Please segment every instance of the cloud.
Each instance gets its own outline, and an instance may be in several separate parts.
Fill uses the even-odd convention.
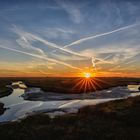
[[[136,26],[140,24],[134,24],[127,26],[108,32],[84,38],[81,39],[64,46],[63,47],[48,41],[36,35],[23,31],[18,29],[17,31],[20,35],[21,36],[25,38],[20,39],[18,43],[19,43],[26,46],[28,44],[28,48],[30,46],[30,48],[34,49],[34,47],[29,44],[27,43],[30,41],[39,41],[45,44],[46,46],[57,49],[63,54],[62,57],[54,51],[50,52],[51,55],[57,59],[64,60],[65,62],[66,58],[68,61],[69,56],[67,56],[67,53],[80,57],[84,59],[90,58],[92,66],[95,68],[96,68],[97,64],[104,64],[106,63],[111,64],[115,64],[123,62],[130,58],[134,57],[137,53],[137,49],[136,49],[129,47],[124,47],[124,46],[119,48],[112,46],[114,47],[105,47],[102,49],[94,49],[94,51],[90,49],[84,50],[84,51],[79,53],[66,49],[66,47],[69,47],[73,45],[77,45],[86,41],[100,37],[108,35],[131,28],[135,27]],[[104,57],[100,57],[101,54],[105,54],[106,52],[106,56]],[[62,30],[61,32],[66,32]],[[71,56],[70,59],[73,59]],[[70,65],[68,64],[66,63],[66,65]],[[80,69],[79,67],[78,69]]]
[[[124,27],[118,28],[118,29],[103,33],[92,36],[86,37],[87,38],[82,38],[67,45],[63,46],[63,48],[66,48],[74,45],[78,45],[78,44],[82,43],[91,39],[93,39],[104,36],[108,35],[121,31],[126,30],[130,28],[132,28],[140,24],[131,24],[133,25],[129,25]]]
[[[6,49],[12,51],[20,53],[31,56],[37,58],[49,61],[59,64],[66,66],[73,69],[82,70],[80,68],[76,67],[61,61],[50,58],[44,57],[39,55],[26,52],[15,49],[7,47],[1,46],[0,44],[0,48]]]
[[[52,57],[60,60],[65,61],[78,60],[82,60],[80,61],[90,59],[89,56],[87,56],[83,54],[80,54],[84,56],[84,57],[79,56],[75,55],[70,55],[69,53],[69,55],[64,52],[60,51],[53,52],[53,51],[49,53]]]
[[[100,37],[101,37],[112,34],[117,32],[126,30],[134,27],[140,24],[133,24],[131,25],[130,25],[116,29],[117,30],[114,30],[100,34],[99,34],[92,36],[84,38],[82,38],[67,45],[63,46],[63,48],[65,48],[75,45],[77,45],[86,41]],[[93,60],[94,57],[94,60],[96,60],[101,62],[99,63],[114,63],[112,62],[107,61],[104,59],[98,58],[94,55],[97,54],[96,50],[92,51],[89,49],[85,50],[83,50],[85,51],[78,53],[82,55],[80,56],[84,56],[88,58],[92,58],[90,59]],[[102,51],[108,53],[110,52],[111,53],[110,51],[113,51],[114,54],[114,49],[112,50],[108,49],[109,52],[108,52],[104,50]],[[113,59],[115,60],[113,61],[117,61],[117,58],[119,57],[115,56]],[[91,62],[93,66],[94,65],[95,67],[95,63],[96,61],[94,61],[94,62],[94,64],[92,60]],[[53,52],[57,51],[55,50],[51,51]],[[127,57],[127,56],[128,55],[124,56]],[[116,55],[116,51],[115,54]],[[118,52],[118,49],[117,50]]]
[[[43,56],[47,56],[46,55],[44,51],[40,49],[35,47],[32,45],[31,44],[26,38],[27,37],[21,36],[20,38],[15,41],[23,48],[29,51],[33,51],[32,52]]]
[[[97,68],[97,70],[100,69],[105,70],[105,69],[109,71],[118,69],[119,68],[120,70],[124,69],[125,65],[129,71],[127,64],[128,65],[132,67],[132,66],[136,60],[135,59],[136,56],[140,54],[140,45],[136,45],[132,47],[131,44],[127,44],[126,42],[123,44],[124,43],[120,44],[109,45],[99,48],[95,48],[97,49],[91,48],[87,49],[80,52],[83,55],[88,55],[92,58],[91,61],[92,66]]]
[[[83,21],[83,17],[80,11],[80,9],[77,5],[76,7],[76,4],[68,2],[69,1],[57,1],[59,6],[61,6],[69,15],[71,20],[75,23],[79,23]]]
[[[13,31],[22,37],[25,36],[23,37],[31,41],[39,41],[45,44],[47,48],[48,47],[49,47],[60,50],[60,51],[70,54],[82,57],[86,57],[84,56],[83,56],[80,54],[69,49],[66,49],[61,46],[58,45],[42,38],[39,36],[32,34],[28,32],[26,32],[17,28],[18,27],[14,26],[15,28],[14,27]],[[24,42],[25,44],[25,39]],[[27,46],[27,41],[26,44]],[[21,42],[20,43],[21,45]],[[33,49],[33,46],[32,47]]]
[[[63,28],[53,27],[54,28],[50,27],[51,28],[42,27],[44,28],[35,29],[38,30],[39,33],[44,36],[48,38],[49,39],[59,39],[57,38],[62,39],[63,39],[67,40],[71,38],[70,37],[74,34],[75,34],[75,31],[71,29],[67,28]]]
[[[120,58],[125,59],[129,56],[128,55],[120,53],[119,51],[118,55],[115,51],[115,55],[112,54],[110,55],[113,55],[112,60],[106,60],[106,58],[99,58],[95,55],[92,54],[91,57],[88,52],[88,55],[86,55],[83,53],[78,53],[65,48],[72,46],[73,45],[77,45],[86,41],[100,37],[115,33],[121,31],[131,28],[139,24],[134,24],[127,26],[108,32],[100,34],[97,35],[84,38],[81,39],[64,46],[63,47],[49,41],[42,38],[38,36],[25,31],[21,30],[16,27],[14,30],[20,37],[17,41],[17,43],[21,46],[25,48],[32,49],[34,51],[36,51],[42,55],[44,59],[45,54],[42,50],[33,46],[32,46],[30,42],[38,41],[41,42],[47,46],[52,48],[57,49],[61,52],[65,54],[62,58],[54,54],[56,52],[54,51],[49,53],[54,57],[59,58],[61,58],[60,60],[64,60],[65,56],[67,53],[76,56],[80,57],[84,59],[87,58],[91,58],[91,62],[94,68],[95,66],[96,68],[96,63],[107,63],[111,64],[112,63],[116,63],[120,61]],[[52,59],[58,61],[57,63],[61,62],[62,63],[68,65],[66,66],[70,65],[66,63],[55,59]],[[65,32],[65,30],[59,29],[57,29],[57,31],[66,33]],[[107,58],[109,57],[107,56],[106,56]],[[72,58],[71,56],[70,59]],[[97,52],[96,53],[97,55]],[[71,65],[70,66],[71,68]]]

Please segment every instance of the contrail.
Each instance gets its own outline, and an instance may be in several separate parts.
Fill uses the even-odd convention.
[[[68,53],[79,56],[84,57],[86,57],[78,53],[74,52],[70,50],[64,49],[73,45],[76,45],[88,40],[104,36],[117,32],[131,28],[139,24],[132,24],[134,25],[129,25],[115,30],[108,32],[100,34],[93,36],[88,37],[80,39],[69,44],[62,47],[59,46],[55,44],[41,38],[37,36],[33,35],[29,33],[24,32],[27,33],[25,34],[31,37],[36,40],[40,41],[47,45],[56,49],[58,49],[67,53]],[[50,61],[54,62],[58,61],[57,63],[60,63],[69,67],[74,67],[66,63],[62,62],[61,62],[57,60],[51,59]],[[100,61],[104,61],[103,60],[92,57],[91,60],[92,58],[92,63],[93,67],[96,67],[95,61],[96,59]],[[41,57],[43,59],[45,58],[40,56],[38,57]],[[50,58],[46,58],[47,60]],[[19,29],[18,32],[19,34]],[[20,34],[21,36],[21,31]],[[34,55],[33,53],[32,55]],[[80,69],[79,67],[78,69]]]
[[[21,36],[18,40],[17,38],[16,41],[22,48],[24,48],[35,51],[39,54],[37,55],[41,55],[45,57],[46,55],[42,49],[34,47],[23,35],[22,38]]]
[[[73,45],[76,45],[88,40],[93,39],[104,36],[108,35],[121,31],[134,27],[137,25],[140,25],[138,23],[136,24],[134,24],[119,28],[118,29],[107,32],[100,34],[96,34],[98,35],[91,36],[84,38],[80,39],[69,44],[62,47],[64,49]],[[91,59],[92,61],[91,60],[93,67],[97,67],[96,66],[95,60],[98,60],[102,62],[106,62],[107,61],[103,61],[106,59],[102,60],[102,59],[92,57]],[[51,51],[53,52],[57,51],[55,50]]]
[[[96,60],[93,56],[92,58],[92,62],[91,60],[92,64],[92,67],[95,68],[96,71],[96,63],[95,62]]]
[[[53,62],[67,66],[67,67],[79,70],[83,70],[81,68],[75,67],[71,65],[64,62],[60,61],[54,59],[48,58],[34,54],[22,51],[15,49],[14,49],[7,47],[0,46],[0,48],[6,49],[9,50],[20,53],[32,56],[38,58],[42,59]]]
[[[83,57],[87,57],[85,56],[84,56],[79,53],[75,52],[71,50],[69,50],[57,45],[54,43],[48,41],[36,36],[32,35],[31,36],[33,37],[37,40],[42,42],[46,45],[47,45],[56,49],[58,49],[66,53],[67,53],[78,56]]]
[[[113,63],[106,60],[111,56],[113,55],[111,54],[102,59],[98,58],[96,58],[94,59],[99,61],[100,62],[96,62],[96,65],[103,62],[104,63],[112,64]]]
[[[118,29],[107,32],[100,34],[96,34],[98,35],[91,36],[84,38],[80,39],[69,44],[62,47],[65,48],[70,47],[70,46],[79,44],[83,42],[88,40],[93,39],[104,36],[114,33],[128,29],[133,27],[137,25],[140,25],[138,24],[133,24],[131,25],[127,25],[129,26],[122,27]]]
[[[32,34],[24,31],[20,31],[16,26],[14,26],[16,30],[13,31],[16,32],[18,35],[26,37],[24,36],[29,37],[30,37],[35,40],[38,41],[39,41],[45,44],[45,45],[49,45],[48,46],[53,48],[56,49],[63,51],[63,52],[78,56],[83,57],[87,57],[85,56],[84,56],[71,50],[66,49],[54,43],[50,42],[49,41],[42,38],[38,36]]]
[[[100,62],[109,63],[109,62],[105,60],[107,59],[112,55],[110,55],[108,56],[103,59],[98,58],[94,57],[91,58],[92,65],[93,69],[94,67],[96,71],[97,69],[96,68],[96,64],[98,64]],[[96,60],[100,61],[97,63],[96,62]]]

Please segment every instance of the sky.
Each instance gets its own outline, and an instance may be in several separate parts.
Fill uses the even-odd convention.
[[[81,73],[86,72],[90,72],[97,76],[107,77],[111,76],[128,77],[140,77],[140,18],[140,0],[37,0],[1,0],[0,3],[0,77],[12,77],[14,76],[18,77],[23,76],[27,77],[36,76],[80,76]]]

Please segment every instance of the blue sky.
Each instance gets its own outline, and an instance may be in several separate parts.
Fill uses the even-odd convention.
[[[67,75],[73,75],[82,71],[90,71],[98,73],[102,75],[108,75],[110,74],[116,76],[140,76],[139,69],[140,71],[140,66],[139,62],[140,54],[140,1],[136,0],[81,0],[42,0],[36,1],[31,0],[29,1],[17,0],[0,1],[0,65],[1,63],[0,74],[2,76],[28,75],[55,75],[61,76],[62,74]]]

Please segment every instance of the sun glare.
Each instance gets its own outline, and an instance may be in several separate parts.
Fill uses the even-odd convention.
[[[90,78],[92,76],[91,73],[84,73],[84,77],[86,78]]]

